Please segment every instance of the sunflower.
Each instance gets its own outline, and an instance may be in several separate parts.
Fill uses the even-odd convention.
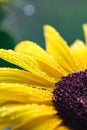
[[[30,41],[24,41],[20,43],[15,47],[14,51],[10,50],[0,49],[0,58],[15,65],[19,66],[19,68],[0,68],[0,130],[4,130],[6,128],[13,130],[81,130],[87,130],[87,47],[81,40],[77,40],[69,47],[66,42],[54,28],[48,25],[44,25],[44,33],[46,44],[46,51],[39,46],[35,43]],[[84,23],[83,28],[86,41],[87,43],[87,25]]]

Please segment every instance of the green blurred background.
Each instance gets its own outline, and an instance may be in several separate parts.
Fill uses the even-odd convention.
[[[28,39],[38,43],[40,46],[44,47],[43,27],[44,24],[49,24],[55,27],[60,33],[63,37],[68,43],[69,45],[75,41],[75,39],[80,38],[78,39],[84,40],[82,29],[82,24],[87,22],[87,0],[0,0],[0,48],[7,48],[5,49],[11,48],[13,49],[15,45],[16,44],[21,41],[25,40],[29,40]],[[5,61],[1,62],[0,66],[4,66],[4,62]]]

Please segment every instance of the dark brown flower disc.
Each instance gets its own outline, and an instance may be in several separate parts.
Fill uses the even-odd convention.
[[[63,77],[62,78],[60,81],[55,84],[56,88],[53,92],[53,103],[55,107],[58,112],[58,115],[63,119],[63,123],[71,129],[74,130],[87,130],[87,70],[83,71],[79,71],[75,73],[71,74],[67,75],[69,76]]]

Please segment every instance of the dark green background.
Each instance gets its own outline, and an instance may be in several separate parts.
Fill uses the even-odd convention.
[[[84,40],[82,29],[82,24],[87,22],[87,0],[11,0],[9,3],[4,5],[0,5],[0,48],[14,48],[15,44],[23,40],[28,40],[28,39],[38,43],[40,46],[44,47],[43,29],[43,25],[48,24],[49,24],[55,27],[60,33],[63,37],[68,43],[69,45],[74,42],[77,38]],[[35,11],[33,15],[29,16],[25,15],[24,11],[24,7],[27,5],[31,5],[34,6]]]

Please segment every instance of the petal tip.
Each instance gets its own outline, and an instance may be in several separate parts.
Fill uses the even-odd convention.
[[[50,30],[54,28],[50,25],[47,24],[43,26],[44,31]]]
[[[82,26],[84,33],[87,31],[87,23],[84,23]]]

